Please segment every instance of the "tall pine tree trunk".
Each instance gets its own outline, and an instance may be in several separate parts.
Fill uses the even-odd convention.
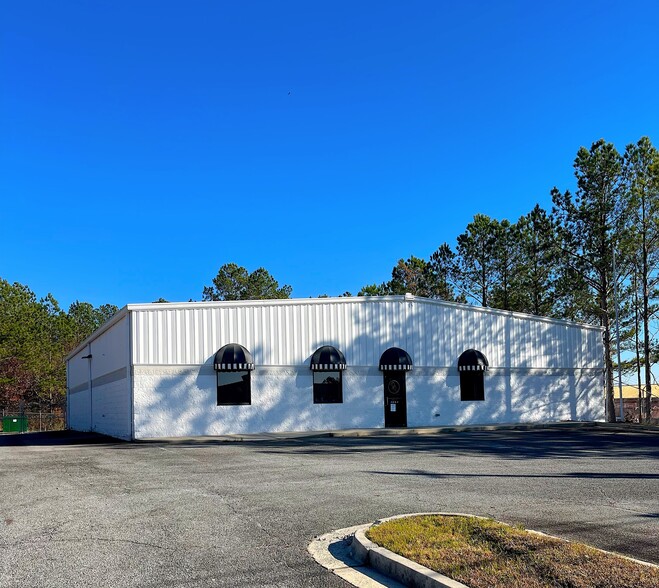
[[[639,302],[637,278],[637,266],[635,266],[634,273],[633,290],[634,288],[634,310],[635,332],[634,340],[635,340],[636,367],[638,396],[638,415],[639,423],[643,422],[643,405],[642,382],[640,356],[640,339]]]
[[[605,329],[604,336],[605,370],[606,402],[607,422],[616,422],[614,399],[613,368],[613,363],[611,357],[611,342],[610,323],[606,299],[606,294],[604,294],[601,299],[603,315],[602,325]]]
[[[651,263],[650,258],[657,250],[658,229],[656,220],[659,215],[659,151],[653,147],[648,137],[642,137],[636,144],[628,145],[625,154],[625,173],[627,188],[632,198],[635,209],[635,236],[640,237],[636,243],[638,256],[641,262],[639,287],[642,293],[642,307],[640,311],[643,330],[643,349],[645,396],[643,415],[647,421],[651,416],[652,381],[651,362],[650,329],[651,315],[649,301],[650,297]]]
[[[643,317],[644,339],[643,351],[644,355],[645,381],[645,404],[644,411],[645,421],[649,422],[651,415],[651,401],[652,391],[651,376],[650,329],[649,296],[648,261],[648,252],[645,231],[643,234],[643,248],[642,252],[643,270],[642,276],[643,282]],[[645,217],[645,209],[643,213]]]

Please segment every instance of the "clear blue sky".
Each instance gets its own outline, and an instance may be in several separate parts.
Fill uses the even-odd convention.
[[[51,291],[64,307],[77,299],[95,304],[197,299],[222,264],[233,261],[252,270],[262,265],[299,297],[356,292],[364,284],[386,280],[398,257],[429,256],[444,240],[452,245],[476,212],[514,220],[538,203],[549,208],[551,187],[573,188],[572,162],[578,148],[603,137],[621,149],[646,134],[659,145],[659,4],[656,0],[608,2],[340,1],[323,2],[9,1],[0,1],[0,277],[29,285],[40,297]]]

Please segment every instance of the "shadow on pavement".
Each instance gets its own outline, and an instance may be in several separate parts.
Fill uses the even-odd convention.
[[[124,444],[126,443],[118,439],[103,435],[94,433],[70,431],[52,431],[50,432],[20,433],[0,435],[0,447],[9,446],[53,446],[86,445],[108,444],[115,445]]]
[[[366,437],[330,437],[325,435],[291,438],[252,438],[233,439],[219,437],[189,438],[128,442],[95,433],[65,431],[0,435],[0,446],[47,446],[112,445],[119,449],[146,448],[150,446],[162,446],[190,448],[243,446],[264,454],[309,455],[339,459],[342,454],[361,455],[384,453],[409,457],[415,454],[430,454],[443,459],[458,459],[470,456],[491,456],[505,460],[589,458],[594,460],[607,459],[659,459],[659,434],[633,431],[616,432],[581,429],[567,430],[563,427],[559,429],[547,429],[527,431],[473,431],[451,432],[423,435],[372,436]],[[659,475],[652,473],[622,475],[639,479],[659,479]],[[399,475],[425,475],[421,472],[406,471]],[[601,475],[594,473],[586,475],[596,478]]]
[[[453,432],[428,435],[385,437],[359,437],[351,438],[341,437],[278,441],[274,443],[267,441],[254,442],[262,451],[272,453],[295,453],[312,455],[331,452],[336,455],[341,453],[364,454],[385,452],[404,455],[416,453],[431,453],[443,458],[456,458],[474,455],[492,456],[508,460],[547,459],[585,457],[592,459],[610,459],[659,458],[659,434],[633,431],[615,432],[580,429],[570,430],[563,429],[556,430]]]
[[[573,472],[558,474],[494,474],[478,473],[474,474],[470,473],[442,473],[419,470],[409,470],[396,472],[390,471],[367,471],[366,473],[377,475],[396,476],[421,476],[440,479],[457,478],[542,478],[568,479],[572,478],[587,479],[654,479],[659,480],[659,474],[633,473],[604,473],[582,472]]]

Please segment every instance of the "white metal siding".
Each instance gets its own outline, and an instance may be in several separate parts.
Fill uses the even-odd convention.
[[[74,356],[67,361],[67,393],[68,397],[67,408],[67,417],[68,425],[71,429],[81,431],[91,431],[91,414],[89,380],[89,360],[81,358],[88,354],[88,347],[85,347]]]
[[[128,341],[127,327],[128,323],[127,316],[90,343],[92,356],[92,377],[96,378],[100,376],[114,371],[120,368],[126,367],[127,354],[126,349]]]
[[[234,342],[241,344],[251,351],[258,366],[297,366],[308,362],[311,355],[320,345],[335,345],[344,352],[349,366],[377,366],[381,354],[387,347],[400,346],[411,354],[415,366],[449,367],[456,365],[459,356],[466,348],[476,348],[484,353],[492,367],[515,368],[600,368],[603,356],[600,330],[596,328],[510,313],[494,312],[476,307],[442,304],[421,299],[359,299],[292,301],[253,303],[220,303],[196,304],[188,307],[161,305],[133,310],[133,364],[138,365],[196,365],[208,363],[221,345]]]
[[[129,383],[128,344],[128,318],[126,317],[105,332],[90,344],[92,356],[92,406],[93,430],[106,434],[122,438],[130,438],[132,414],[131,399]]]
[[[93,431],[127,439],[131,438],[132,420],[132,406],[129,375],[130,375],[129,355],[128,320],[127,316],[90,341],[87,345],[68,361],[69,427],[75,430]],[[92,354],[91,360],[81,357]]]

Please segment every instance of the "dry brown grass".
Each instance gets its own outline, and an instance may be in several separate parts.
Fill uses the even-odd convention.
[[[396,519],[371,528],[366,534],[370,540],[388,549],[473,588],[659,588],[659,570],[583,545],[536,534],[492,520],[468,517],[432,515]]]

